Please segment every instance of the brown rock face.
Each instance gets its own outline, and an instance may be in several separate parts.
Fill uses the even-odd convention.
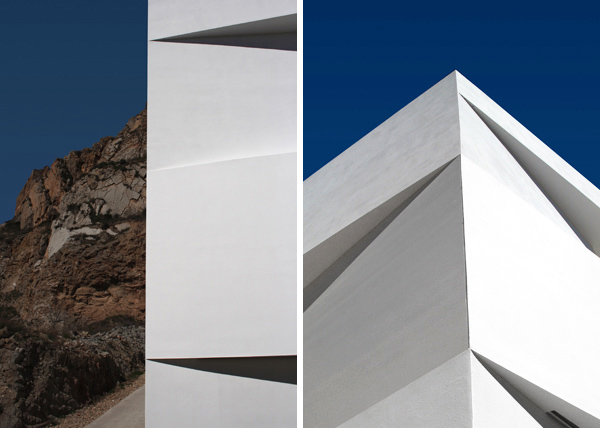
[[[34,170],[17,199],[15,214],[15,220],[19,222],[21,229],[31,228],[44,222],[54,220],[59,213],[64,212],[64,207],[59,207],[65,195],[76,196],[77,192],[94,178],[102,180],[100,176],[110,174],[116,171],[123,172],[134,170],[139,173],[143,166],[144,173],[143,180],[145,184],[146,150],[146,109],[129,121],[123,130],[115,137],[105,137],[91,147],[72,152],[63,159],[56,159],[52,165],[39,170]],[[92,175],[86,181],[80,181],[88,175]],[[79,185],[79,189],[73,189],[73,185]]]
[[[146,196],[146,109],[129,121],[116,137],[105,137],[90,148],[74,152],[44,168],[33,172],[18,197],[14,219],[0,226],[0,427],[21,427],[46,423],[77,408],[97,395],[111,388],[131,372],[143,366],[143,324],[145,317],[145,218]],[[130,329],[116,338],[105,336],[125,326]],[[94,332],[101,336],[88,336]]]
[[[83,323],[93,323],[112,316],[129,316],[143,320],[145,309],[145,222],[146,188],[146,109],[130,120],[117,137],[105,137],[90,148],[71,153],[63,159],[58,159],[49,167],[34,171],[18,197],[14,220],[0,226],[0,292],[6,293],[16,290],[23,295],[13,303],[23,319],[34,324],[48,325],[48,312],[63,312],[63,318]]]
[[[92,335],[52,338],[43,333],[34,336],[16,332],[8,338],[0,338],[0,428],[19,428],[47,426],[58,418],[70,413],[116,386],[137,371],[143,370],[144,360],[144,327],[122,326],[107,332],[96,333]]]

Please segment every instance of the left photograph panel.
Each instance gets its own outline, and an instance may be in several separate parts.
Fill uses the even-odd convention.
[[[0,111],[0,428],[49,427],[61,428],[90,426],[124,401],[135,404],[121,424],[104,424],[111,428],[144,428],[145,334],[146,202],[147,0],[111,0],[89,3],[66,0],[59,2],[0,2],[0,36],[2,52]]]
[[[295,427],[297,418],[297,297],[297,169],[297,104],[296,1],[281,0],[210,0],[201,2],[186,0],[149,0],[148,18],[148,111],[146,427],[240,427]]]

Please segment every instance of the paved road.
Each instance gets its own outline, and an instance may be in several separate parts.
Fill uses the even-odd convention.
[[[87,428],[144,428],[145,422],[144,413],[145,415],[145,387],[142,386],[122,401],[86,427]]]

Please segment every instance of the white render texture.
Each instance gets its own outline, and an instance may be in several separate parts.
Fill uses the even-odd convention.
[[[468,347],[467,336],[466,300],[464,294],[465,273],[463,252],[462,207],[460,195],[460,165],[457,159],[434,179],[394,221],[380,234],[315,302],[305,313],[305,355],[305,407],[318,409],[315,413],[331,421],[331,426],[338,426],[349,412],[356,412],[369,407],[453,357]],[[314,413],[306,413],[304,422],[311,426]],[[398,287],[398,277],[406,280],[405,287]],[[399,249],[398,242],[404,243]]]
[[[297,343],[297,279],[296,54],[295,50],[296,2],[287,0],[149,0],[147,253],[146,426],[150,428],[179,427],[294,427],[296,423],[295,359]]]
[[[164,144],[156,144],[147,158],[149,171],[236,159],[296,152],[296,52],[290,51],[181,43],[149,42],[149,104],[148,131],[156,141],[164,141]]]
[[[146,426],[167,427],[259,427],[296,427],[296,413],[295,409],[297,386],[284,383],[271,382],[235,376],[230,376],[189,369],[147,361],[146,390],[154,391],[146,400]]]
[[[600,427],[600,287],[600,239],[600,192],[459,73],[455,71],[305,181],[304,388],[305,426],[310,428],[391,427]]]
[[[161,308],[148,316],[148,336],[147,352],[149,358],[192,358],[275,355],[296,355],[296,312],[292,307],[296,300],[296,247],[289,244],[295,242],[296,226],[296,198],[293,189],[297,180],[293,173],[296,163],[295,153],[244,159],[154,171],[150,197],[160,197],[160,201],[148,215],[152,224],[161,224],[160,230],[149,233],[149,245],[165,251],[150,251],[147,256],[148,274],[161,279],[169,286],[157,286],[151,291],[152,299]],[[193,310],[185,308],[193,301]]]

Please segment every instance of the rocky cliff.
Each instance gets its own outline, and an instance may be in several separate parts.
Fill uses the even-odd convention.
[[[0,427],[43,426],[55,418],[73,410],[110,388],[132,371],[143,366],[143,324],[145,316],[145,216],[146,194],[146,110],[129,121],[117,137],[105,137],[90,148],[73,152],[49,166],[33,172],[18,197],[14,219],[0,226]],[[110,333],[125,326],[129,329],[119,334],[121,347],[111,344]],[[91,343],[92,332],[98,332]]]

